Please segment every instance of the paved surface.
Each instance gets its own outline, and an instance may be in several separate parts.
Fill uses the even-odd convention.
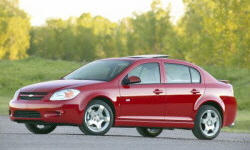
[[[198,140],[193,136],[191,131],[185,130],[174,130],[172,131],[164,130],[159,137],[155,138],[146,138],[139,136],[139,135],[134,128],[112,128],[106,136],[87,136],[82,134],[78,127],[57,127],[55,131],[50,134],[44,135],[35,135],[28,132],[23,124],[14,123],[9,120],[7,116],[0,116],[0,150],[17,149],[27,150],[31,149],[52,150],[74,149],[85,150],[145,150],[168,150],[181,150],[179,149],[195,150],[250,150],[250,134],[225,133],[221,133],[216,139],[209,141]]]

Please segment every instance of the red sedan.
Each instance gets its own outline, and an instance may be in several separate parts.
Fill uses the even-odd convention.
[[[222,127],[233,125],[236,116],[237,104],[233,91],[233,86],[225,81],[220,81],[216,79],[203,69],[191,63],[179,60],[172,59],[168,59],[166,55],[143,55],[130,57],[103,59],[92,62],[72,72],[60,80],[51,81],[34,84],[26,86],[18,90],[15,94],[9,105],[10,113],[10,119],[19,123],[24,123],[29,131],[36,134],[46,134],[51,132],[55,129],[57,125],[72,125],[79,126],[80,130],[85,134],[94,135],[103,135],[108,132],[111,127],[135,127],[140,135],[150,137],[155,137],[161,133],[163,129],[172,129],[177,128],[190,129],[197,138],[202,139],[213,139],[219,134]]]

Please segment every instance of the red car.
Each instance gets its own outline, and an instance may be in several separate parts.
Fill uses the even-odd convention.
[[[186,129],[190,129],[197,138],[202,139],[214,139],[220,132],[221,127],[233,125],[235,120],[237,108],[237,103],[233,91],[233,86],[225,81],[220,81],[216,79],[203,69],[191,63],[179,60],[172,59],[168,59],[166,55],[143,55],[138,56],[104,59],[92,62],[76,70],[59,80],[44,82],[23,87],[16,92],[9,105],[10,113],[10,119],[19,123],[24,123],[29,131],[36,134],[46,134],[51,132],[55,129],[57,125],[71,125],[78,126],[83,133],[91,135],[103,135],[108,132],[111,127],[136,127],[137,131],[143,136],[150,137],[155,137],[161,133],[163,129],[172,129],[177,128]]]

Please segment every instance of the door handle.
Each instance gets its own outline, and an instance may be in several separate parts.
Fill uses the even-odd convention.
[[[153,93],[158,95],[159,94],[163,93],[163,91],[159,89],[155,89],[153,92]]]
[[[193,94],[197,94],[201,92],[196,89],[192,89],[191,92]]]
[[[129,99],[125,99],[126,102],[130,102],[132,100]]]

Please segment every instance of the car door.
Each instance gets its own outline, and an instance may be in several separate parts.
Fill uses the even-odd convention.
[[[201,76],[198,70],[190,66],[187,66],[182,64],[164,63],[165,74],[166,82],[165,86],[166,94],[166,120],[169,121],[193,121],[193,116],[194,112],[193,107],[195,103],[201,96],[204,92],[204,84],[202,83]]]
[[[129,120],[140,121],[165,120],[164,115],[165,115],[164,110],[165,109],[164,104],[164,92],[163,87],[165,86],[161,84],[160,71],[160,64],[157,62],[152,62],[146,63],[140,65],[136,67],[126,75],[129,77],[132,76],[136,76],[140,78],[142,82],[135,84],[125,85],[121,85],[120,90],[120,97],[118,98],[120,107],[120,114],[119,119]]]

